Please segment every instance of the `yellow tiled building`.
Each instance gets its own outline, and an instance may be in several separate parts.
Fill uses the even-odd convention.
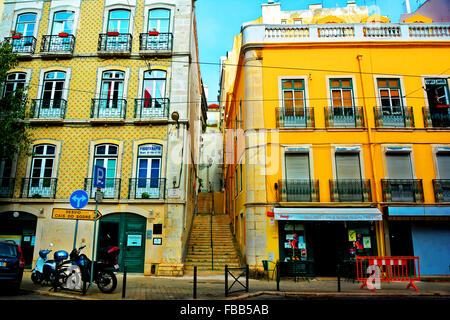
[[[70,196],[76,190],[86,190],[90,199],[84,210],[95,210],[94,165],[106,167],[106,185],[103,191],[103,200],[98,206],[101,217],[97,223],[98,233],[97,251],[108,245],[117,245],[121,248],[120,264],[128,266],[129,272],[178,275],[183,274],[183,259],[196,201],[196,167],[202,121],[206,121],[206,106],[198,64],[191,64],[198,56],[194,0],[151,1],[147,0],[55,1],[10,1],[4,4],[0,36],[9,42],[21,61],[8,78],[11,85],[27,87],[29,118],[33,156],[18,156],[16,161],[2,165],[2,182],[11,181],[8,190],[3,189],[0,204],[0,237],[20,242],[25,252],[28,266],[37,258],[38,251],[53,243],[55,248],[70,251],[73,246],[87,245],[86,254],[91,257],[95,222],[53,218],[53,209],[71,209]]]
[[[262,268],[262,261],[282,262],[281,271],[289,273],[289,265],[299,260],[305,273],[320,276],[335,275],[337,263],[352,266],[355,255],[364,256],[419,256],[422,275],[448,274],[450,227],[449,184],[450,172],[449,60],[450,28],[448,23],[418,23],[416,16],[413,23],[390,23],[388,19],[377,14],[371,16],[367,7],[359,7],[350,0],[346,7],[327,9],[315,4],[306,10],[282,11],[279,3],[262,4],[262,18],[244,24],[223,64],[221,80],[221,105],[224,110],[224,179],[226,187],[226,211],[230,215],[241,250],[249,265]]]

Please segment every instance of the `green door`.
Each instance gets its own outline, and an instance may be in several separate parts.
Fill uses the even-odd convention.
[[[117,245],[120,249],[120,254],[119,258],[120,270],[123,271],[123,267],[127,265],[127,272],[134,273],[144,273],[145,248],[146,218],[137,215],[126,213],[122,213],[120,214],[111,214],[101,218],[99,228],[99,245],[98,250],[102,250],[109,245]]]

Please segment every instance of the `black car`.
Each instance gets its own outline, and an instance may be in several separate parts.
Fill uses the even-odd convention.
[[[17,291],[20,287],[24,270],[25,262],[20,246],[13,241],[0,241],[0,288],[10,288]]]

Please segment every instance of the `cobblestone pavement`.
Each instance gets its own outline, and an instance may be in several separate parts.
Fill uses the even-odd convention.
[[[250,279],[248,292],[238,283],[233,284],[231,291],[242,290],[238,292],[232,292],[225,298],[225,276],[220,274],[212,275],[203,275],[199,273],[197,280],[197,300],[249,299],[261,295],[300,296],[381,296],[399,296],[446,297],[450,299],[450,281],[427,281],[415,282],[419,290],[417,293],[413,288],[406,289],[408,282],[401,282],[381,283],[381,289],[372,292],[367,289],[360,289],[360,283],[349,281],[341,281],[341,292],[338,292],[338,284],[336,279],[316,279],[306,280],[282,279],[280,283],[280,291],[277,291],[276,281]],[[155,277],[129,274],[126,279],[126,300],[193,300],[194,276],[174,277]],[[96,286],[84,296],[78,291],[61,290],[55,293],[48,287],[33,284],[30,278],[30,271],[24,273],[21,289],[37,293],[63,297],[70,297],[80,299],[111,300],[122,300],[123,275],[118,274],[118,286],[112,294],[102,294]],[[234,281],[230,276],[228,281],[230,287]],[[238,279],[245,284],[245,279]]]

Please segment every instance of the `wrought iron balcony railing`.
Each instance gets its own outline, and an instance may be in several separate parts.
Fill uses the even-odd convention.
[[[159,52],[162,51],[172,51],[173,45],[173,34],[171,33],[147,32],[149,33],[141,33],[139,38],[139,42],[140,46],[139,48],[140,52],[153,51]]]
[[[41,53],[54,53],[69,54],[73,54],[75,46],[75,36],[70,34],[65,33],[61,33],[58,35],[45,35],[42,37],[41,48]]]
[[[423,202],[424,198],[422,180],[410,179],[381,179],[382,188],[383,200],[385,202]]]
[[[434,181],[433,179],[433,184],[436,202],[450,202],[450,179],[435,179]]]
[[[13,53],[22,54],[34,54],[35,52],[37,40],[35,37],[31,36],[11,36],[13,37],[8,37],[4,39],[8,42],[9,42],[12,47],[12,49]]]
[[[127,53],[127,54],[131,53],[132,47],[132,35],[127,33],[110,32],[99,35],[98,44],[98,52],[106,54],[123,53]]]
[[[166,178],[130,178],[129,187],[129,199],[165,199]]]
[[[0,178],[0,198],[12,198],[14,193],[15,182],[15,178]]]
[[[314,109],[312,108],[298,107],[285,107],[283,108],[276,108],[276,119],[278,128],[312,128],[315,126]]]
[[[153,98],[149,99],[135,99],[135,112],[134,117],[138,119],[168,119],[169,115],[169,108],[170,100],[167,98]]]
[[[374,107],[375,123],[376,127],[399,127],[410,128],[414,127],[414,122],[413,111],[412,107],[392,106],[387,106],[385,107]]]
[[[372,202],[371,188],[371,184],[370,180],[354,180],[343,179],[339,180],[330,180],[330,194],[332,202]]]
[[[319,181],[309,180],[287,179],[285,180],[279,180],[277,185],[278,191],[278,202],[320,202],[319,191]]]
[[[360,128],[365,126],[363,111],[363,107],[335,107],[332,106],[325,108],[325,123],[326,127],[332,127],[336,128],[349,127]]]
[[[63,99],[33,99],[32,101],[30,118],[35,119],[64,119],[66,114],[67,105],[67,101]]]
[[[103,191],[103,198],[106,199],[119,199],[120,197],[121,185],[121,179],[119,178],[106,178],[105,181],[105,188],[100,189],[102,193]],[[90,198],[95,198],[95,196],[97,188],[93,186],[93,178],[85,178],[84,189],[89,195]]]
[[[125,99],[92,99],[91,114],[91,118],[125,119],[127,102]]]
[[[446,107],[440,109],[442,110],[437,109],[434,111],[430,111],[428,108],[424,107],[422,109],[424,120],[424,126],[427,128],[450,128],[450,107]]]
[[[24,198],[55,198],[57,185],[57,178],[35,178],[22,178],[21,197]]]

